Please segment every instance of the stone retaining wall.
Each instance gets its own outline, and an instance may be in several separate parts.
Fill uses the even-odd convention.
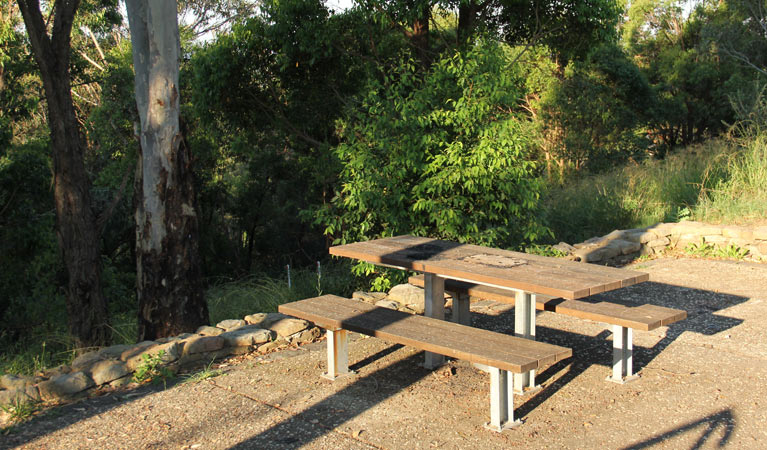
[[[607,262],[623,257],[661,253],[668,249],[684,249],[687,245],[704,243],[719,247],[735,246],[748,251],[746,257],[753,260],[762,261],[767,260],[767,226],[754,226],[714,225],[691,221],[675,223],[661,223],[646,228],[625,230],[616,230],[602,237],[596,237],[572,246],[561,243],[554,248],[570,253],[573,259],[585,262]]]
[[[131,383],[134,371],[141,365],[144,355],[158,355],[161,351],[163,364],[173,371],[227,356],[256,351],[263,353],[295,343],[314,341],[322,336],[321,330],[307,321],[290,317],[279,313],[260,313],[247,316],[242,320],[224,320],[214,327],[208,326],[201,327],[195,334],[183,334],[175,337],[142,342],[134,345],[116,345],[80,355],[68,366],[60,366],[36,376],[5,375],[0,378],[0,405],[34,401],[64,401],[88,395],[104,386],[117,387]]]

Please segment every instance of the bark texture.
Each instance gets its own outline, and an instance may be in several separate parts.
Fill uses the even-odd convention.
[[[46,97],[53,158],[53,181],[56,215],[57,234],[62,255],[68,274],[67,305],[69,329],[79,348],[108,344],[109,334],[107,310],[102,290],[99,239],[95,216],[91,209],[90,184],[84,164],[82,142],[71,94],[69,66],[70,58],[70,35],[75,13],[79,4],[78,0],[62,0],[54,3],[50,36],[37,0],[18,0],[36,62],[40,70]]]
[[[139,305],[139,340],[153,339],[196,330],[200,326],[208,323],[208,312],[202,291],[198,236],[198,220],[196,212],[191,157],[180,127],[178,82],[180,47],[175,2],[161,2],[142,0],[130,0],[126,2],[133,46],[136,98],[141,123],[139,138],[141,148],[137,177],[137,290]]]

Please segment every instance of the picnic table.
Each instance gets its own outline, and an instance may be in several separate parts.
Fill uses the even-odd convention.
[[[647,281],[650,275],[642,272],[576,262],[567,260],[436,239],[410,236],[398,236],[330,247],[329,254],[366,261],[378,265],[424,273],[425,316],[444,320],[445,279],[472,283],[512,292],[515,298],[515,335],[529,339],[535,339],[536,295],[544,295],[573,300]],[[620,381],[632,374],[631,328],[620,326],[619,335],[614,336],[614,381]],[[470,324],[468,297],[458,296],[453,298],[453,320],[462,324]],[[535,372],[515,374],[514,385],[518,392],[534,386]],[[424,365],[430,369],[443,363],[443,356],[427,352]]]

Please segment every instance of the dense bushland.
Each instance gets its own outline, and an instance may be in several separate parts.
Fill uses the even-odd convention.
[[[767,42],[756,25],[765,23],[748,1],[702,2],[687,16],[681,2],[650,0],[634,1],[626,12],[614,1],[573,1],[553,9],[534,2],[443,2],[374,1],[335,13],[318,0],[265,1],[258,11],[238,1],[220,5],[232,23],[195,42],[199,29],[182,29],[181,102],[184,133],[193,155],[205,286],[213,321],[320,292],[348,294],[355,288],[389,286],[391,275],[372,268],[329,262],[326,247],[335,243],[408,233],[516,249],[563,240],[570,243],[613,230],[687,218],[718,221],[759,221],[765,215],[765,105],[763,93]],[[64,324],[67,277],[58,247],[53,202],[50,145],[40,81],[15,3],[2,3],[0,30],[0,339],[2,370],[31,370],[69,358],[73,349]],[[114,342],[133,340],[136,331],[134,181],[138,148],[130,40],[124,26],[113,26],[98,2],[86,2],[72,35],[73,96],[84,145],[94,214],[105,219],[99,225],[103,285]],[[295,281],[288,291],[285,265],[291,265]],[[317,279],[316,262],[326,269]]]

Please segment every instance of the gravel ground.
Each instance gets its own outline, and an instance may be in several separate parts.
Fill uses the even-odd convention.
[[[541,370],[537,378],[543,389],[515,398],[515,414],[525,422],[513,430],[495,434],[482,428],[489,416],[488,375],[461,361],[452,361],[434,372],[420,368],[421,352],[354,335],[349,357],[357,374],[332,382],[319,378],[325,367],[324,342],[262,356],[247,356],[228,361],[224,375],[203,382],[179,384],[168,388],[147,387],[112,393],[50,410],[0,437],[0,448],[60,449],[81,448],[118,449],[278,449],[307,448],[312,449],[525,448],[765,448],[767,437],[767,264],[687,259],[659,259],[630,266],[651,273],[651,281],[604,295],[625,304],[653,303],[688,310],[689,319],[651,332],[634,332],[635,364],[641,378],[623,385],[606,382],[611,358],[611,332],[605,325],[540,311],[537,333],[540,340],[573,348],[574,357]],[[475,325],[509,333],[513,326],[513,310],[502,304],[478,301],[471,306]]]

